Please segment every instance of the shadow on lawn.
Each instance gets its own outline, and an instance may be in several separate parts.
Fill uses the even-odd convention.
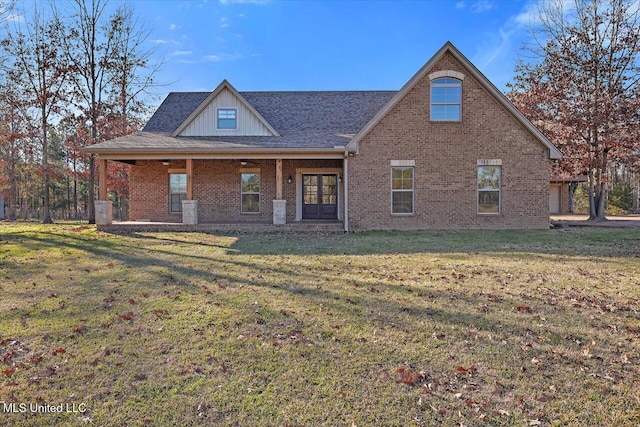
[[[566,255],[592,255],[587,243],[609,245],[619,238],[631,239],[628,230],[621,234],[608,234],[605,242],[600,235],[578,233],[552,246],[554,253],[538,249],[559,236],[551,231],[534,240],[535,232],[462,232],[366,233],[336,236],[298,235],[254,235],[156,234],[120,237],[46,232],[35,233],[15,233],[9,239],[38,254],[47,249],[73,249],[95,258],[101,267],[91,273],[100,289],[97,293],[105,292],[98,281],[113,279],[114,273],[102,266],[114,260],[135,269],[163,268],[152,272],[161,284],[169,271],[178,287],[187,287],[204,301],[212,298],[224,303],[231,293],[216,289],[214,282],[238,289],[245,287],[267,290],[263,298],[273,293],[284,294],[310,308],[320,306],[338,315],[347,315],[367,319],[376,326],[408,331],[419,329],[426,318],[440,328],[450,326],[469,327],[473,325],[496,334],[526,336],[531,317],[527,312],[508,317],[500,315],[506,310],[513,312],[516,301],[491,301],[484,293],[470,294],[452,289],[429,290],[422,286],[403,288],[403,283],[369,275],[364,279],[359,277],[370,261],[353,259],[355,277],[330,258],[325,267],[317,266],[307,268],[299,264],[290,265],[285,257],[236,257],[236,254],[300,254],[435,253],[451,253],[495,252],[499,256],[510,256],[504,245],[517,246],[520,253],[552,253]],[[544,297],[540,296],[521,303],[538,307],[541,313],[550,318],[557,314],[557,307],[546,313]],[[635,239],[610,248],[620,250],[629,257],[637,256],[638,244]],[[234,305],[248,319],[256,316],[254,305]],[[276,319],[281,315],[276,306],[262,309],[270,312],[268,318]],[[133,285],[144,287],[157,287],[158,282],[147,280]],[[52,267],[52,262],[41,262],[42,271]],[[555,335],[560,334],[551,324],[546,331]],[[202,284],[210,285],[214,293],[208,295]],[[191,246],[205,248],[201,251],[192,251]],[[488,311],[478,311],[486,306]]]
[[[269,234],[237,235],[237,240],[229,249],[234,253],[240,254],[331,255],[365,255],[437,253],[448,254],[463,254],[490,253],[499,256],[512,256],[516,254],[534,254],[580,256],[625,257],[633,258],[640,257],[640,229],[605,229],[584,228],[580,229],[548,230],[473,230],[365,232],[353,234],[337,235],[307,234],[290,235],[284,234]]]
[[[228,246],[187,239],[140,235],[133,236],[136,240],[141,239],[151,240],[155,245],[145,245],[143,241],[131,241],[127,236],[120,239],[111,237],[102,239],[98,236],[76,235],[72,233],[57,233],[45,231],[33,232],[21,232],[3,235],[1,240],[10,243],[16,243],[28,252],[38,253],[44,250],[56,249],[69,252],[69,256],[73,256],[71,250],[81,251],[94,262],[92,274],[99,280],[99,270],[105,269],[108,276],[108,264],[115,261],[120,262],[128,268],[143,269],[147,272],[154,271],[160,283],[173,279],[175,284],[186,284],[197,278],[209,282],[223,281],[231,285],[271,286],[266,277],[258,278],[267,268],[256,264],[239,260],[231,260],[224,252],[230,250]],[[307,279],[317,277],[310,272],[294,270],[286,265],[268,264],[268,273]],[[21,266],[10,258],[0,261],[0,268],[10,270],[20,271]],[[228,264],[255,274],[241,276],[225,271]],[[42,262],[37,267],[44,273],[52,267],[50,262]],[[189,253],[191,247],[207,247],[204,254]],[[178,245],[185,247],[185,251],[176,251]],[[155,282],[147,285],[156,286]],[[157,241],[163,245],[158,246]]]

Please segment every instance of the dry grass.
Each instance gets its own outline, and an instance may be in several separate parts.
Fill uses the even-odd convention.
[[[362,233],[354,235],[228,235],[155,233],[119,236],[96,232],[94,227],[75,225],[40,226],[3,223],[0,232],[0,425],[222,425],[303,426],[512,425],[637,426],[640,422],[640,230],[580,229],[541,231],[477,231],[397,233]],[[30,413],[29,403],[55,405],[66,404],[86,412]]]

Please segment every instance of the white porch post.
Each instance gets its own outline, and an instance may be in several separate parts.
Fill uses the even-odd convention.
[[[98,200],[94,200],[96,225],[108,225],[112,224],[113,213],[112,212],[112,202],[108,200],[107,189],[107,159],[98,159],[98,173],[99,183]]]
[[[286,200],[283,199],[282,165],[282,159],[276,159],[275,163],[276,169],[275,180],[276,178],[276,198],[273,202],[273,225],[281,225],[286,224]]]
[[[182,223],[186,225],[194,225],[198,224],[198,215],[197,210],[198,204],[197,200],[193,200],[193,159],[186,159],[186,173],[187,177],[186,200],[182,200]]]

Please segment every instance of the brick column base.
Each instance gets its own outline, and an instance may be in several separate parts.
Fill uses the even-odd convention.
[[[97,225],[108,225],[112,224],[112,217],[113,219],[112,210],[112,201],[106,200],[94,200],[95,212],[95,220]]]
[[[198,224],[198,220],[197,207],[198,203],[197,200],[182,200],[182,223],[186,225],[194,225]]]
[[[273,225],[281,225],[286,224],[286,200],[273,200]]]

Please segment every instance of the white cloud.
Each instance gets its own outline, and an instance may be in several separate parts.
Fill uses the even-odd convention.
[[[25,21],[24,15],[20,14],[10,14],[6,16],[5,21],[7,22],[11,22],[24,23]]]
[[[207,55],[203,58],[205,62],[225,62],[234,61],[239,59],[242,58],[242,55],[237,53],[232,54],[228,54],[222,53],[223,54],[219,54]]]
[[[480,0],[476,2],[474,2],[471,6],[471,11],[474,13],[482,13],[490,10],[494,7],[493,3],[492,3],[487,0]]]
[[[482,13],[490,10],[494,8],[494,3],[489,0],[479,0],[473,1],[469,6],[466,1],[462,0],[456,3],[455,6],[456,9],[465,9],[468,5],[471,13]]]
[[[220,28],[228,28],[230,25],[229,21],[227,17],[223,17],[219,19]]]
[[[232,62],[237,60],[243,58],[243,55],[236,53],[231,54],[227,53],[221,53],[219,54],[214,54],[206,55],[200,58],[201,59],[191,60],[183,59],[178,61],[179,63],[190,64],[197,64],[215,62],[215,63],[222,62]]]
[[[152,39],[151,42],[157,44],[167,44],[168,42],[167,40],[161,39]]]
[[[169,56],[173,57],[178,56],[186,56],[191,55],[194,53],[191,51],[174,51],[170,53]]]
[[[169,26],[169,30],[173,31],[174,30],[181,28],[182,27],[176,24],[172,23]]]

